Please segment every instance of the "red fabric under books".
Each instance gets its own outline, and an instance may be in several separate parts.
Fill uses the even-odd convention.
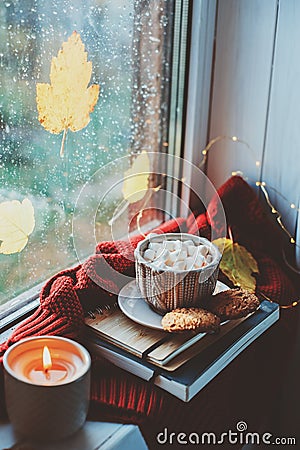
[[[217,431],[224,432],[241,420],[250,421],[253,429],[257,424],[264,424],[271,416],[273,404],[280,389],[280,381],[293,349],[293,340],[297,323],[297,315],[293,309],[283,312],[281,320],[245,351],[224,370],[190,402],[186,404],[160,389],[101,360],[93,362],[90,419],[139,423],[150,444],[155,434],[165,426],[178,431]],[[45,334],[57,334],[77,338],[83,323],[84,311],[97,304],[100,295],[104,302],[115,302],[115,296],[106,291],[118,289],[113,278],[109,276],[104,260],[122,273],[134,276],[133,250],[142,237],[138,237],[129,242],[104,242],[97,245],[96,253],[83,264],[55,275],[44,287],[40,296],[40,305],[35,314],[20,325],[0,348],[2,356],[9,346],[23,337]],[[257,278],[257,290],[278,302],[287,303],[297,298],[297,288],[287,272],[282,269],[280,244],[283,240],[280,228],[272,223],[253,190],[239,177],[232,177],[218,191],[225,210],[227,221],[235,241],[245,246],[256,257],[260,272]],[[217,203],[212,200],[206,214],[201,214],[197,218],[179,219],[164,224],[157,232],[186,231],[210,237],[211,226],[219,230]],[[264,389],[264,379],[268,384],[268,390]],[[101,287],[96,283],[101,280]]]

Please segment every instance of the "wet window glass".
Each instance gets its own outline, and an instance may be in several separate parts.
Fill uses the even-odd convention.
[[[1,232],[1,214],[7,214],[7,202],[15,202],[16,211],[10,217],[16,218],[19,206],[25,208],[29,224],[34,212],[34,226],[32,230],[20,230],[20,224],[13,224],[8,234],[14,230],[16,235],[0,235],[0,306],[23,291],[45,280],[59,270],[76,263],[77,255],[73,240],[72,220],[77,205],[86,204],[82,200],[78,202],[83,186],[91,185],[91,193],[96,209],[96,240],[107,239],[113,215],[122,195],[120,179],[131,160],[126,156],[142,150],[158,152],[166,150],[171,62],[172,2],[160,0],[150,1],[118,0],[3,0],[0,4],[0,234]],[[63,133],[55,134],[45,129],[39,121],[36,99],[36,83],[50,83],[50,71],[51,61],[75,30],[79,34],[92,67],[90,83],[100,85],[99,97],[86,127],[74,132],[68,130],[64,144],[64,156],[60,156]],[[99,169],[106,181],[106,188],[115,185],[120,187],[98,209],[95,194],[94,175],[99,182]],[[26,241],[23,250],[11,252],[11,240],[22,239]],[[84,213],[79,230],[85,231]],[[2,250],[7,243],[7,252]],[[71,75],[69,85],[74,81]],[[87,188],[84,193],[89,197]]]

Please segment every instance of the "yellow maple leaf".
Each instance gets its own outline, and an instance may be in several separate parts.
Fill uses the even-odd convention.
[[[30,200],[26,198],[21,202],[17,200],[9,201],[0,203],[0,253],[5,254],[10,254],[19,252],[24,249],[28,241],[29,236],[32,232],[35,226],[34,209]]]
[[[124,174],[123,188],[122,189],[124,199],[130,203],[134,203],[142,199],[145,195],[148,189],[148,182],[150,171],[150,161],[148,155],[146,151],[142,151],[135,159],[132,165]]]
[[[213,241],[213,243],[221,250],[223,247],[223,253],[220,265],[220,268],[225,275],[231,280],[234,285],[240,287],[249,291],[254,292],[256,287],[256,280],[253,276],[253,273],[259,273],[257,262],[246,248],[234,242],[230,239],[224,238],[220,238]]]
[[[78,131],[86,127],[90,120],[90,113],[93,111],[98,99],[99,93],[99,85],[93,85],[87,87],[91,77],[92,69],[92,62],[87,60],[87,52],[84,51],[84,45],[81,40],[80,36],[77,32],[73,32],[66,42],[63,43],[57,57],[52,58],[50,73],[50,80],[51,84],[45,83],[37,83],[37,97],[36,97],[39,120],[43,127],[48,131],[52,133],[57,134],[64,132],[61,150],[61,156],[63,155],[64,145],[66,134],[68,129],[74,132]]]

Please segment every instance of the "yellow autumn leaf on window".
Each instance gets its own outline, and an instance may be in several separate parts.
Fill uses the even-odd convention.
[[[223,253],[220,265],[220,268],[225,275],[230,279],[235,286],[240,287],[249,291],[254,292],[256,287],[256,278],[252,275],[259,272],[257,262],[248,250],[243,246],[233,242],[231,239],[224,238],[220,238],[213,241],[213,243],[221,250],[223,247]]]
[[[18,200],[8,201],[0,203],[0,253],[5,254],[10,254],[19,252],[24,249],[28,241],[29,236],[32,232],[35,226],[34,211],[33,205],[29,199],[25,198],[22,203]]]
[[[150,171],[150,161],[148,155],[146,151],[142,151],[135,159],[132,165],[124,174],[123,188],[122,189],[124,199],[130,203],[134,203],[142,199],[145,195],[148,189],[148,183]]]
[[[61,150],[61,155],[63,155],[65,137],[68,129],[74,132],[78,131],[86,127],[90,120],[90,113],[93,111],[98,99],[99,93],[99,85],[92,85],[88,88],[92,72],[92,62],[87,61],[87,52],[84,51],[84,45],[81,40],[80,35],[74,31],[67,41],[63,43],[57,57],[52,58],[50,73],[50,80],[51,84],[45,83],[37,83],[37,106],[39,117],[39,121],[46,130],[52,133],[57,134],[64,132]]]

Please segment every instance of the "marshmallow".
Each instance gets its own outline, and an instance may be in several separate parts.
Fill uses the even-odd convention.
[[[200,269],[213,261],[213,257],[208,247],[203,244],[197,244],[192,240],[190,239],[185,241],[177,240],[167,240],[159,242],[149,242],[148,248],[144,251],[144,259],[150,262],[154,269],[160,270],[169,269],[176,271],[191,270]]]
[[[156,255],[156,260],[162,261],[164,262],[169,259],[170,255],[170,252],[166,249],[161,249],[160,254],[159,251]]]
[[[162,257],[164,261],[166,261],[170,258],[171,254],[169,250],[167,249],[165,249],[162,254]]]
[[[185,264],[185,268],[186,270],[190,270],[193,269],[195,261],[196,260],[192,257],[188,257],[187,259],[186,257]]]
[[[185,261],[177,261],[173,266],[173,270],[176,271],[180,271],[185,270]]]
[[[182,241],[178,240],[175,240],[174,242],[175,246],[175,250],[181,250],[183,246]]]
[[[168,266],[173,266],[174,263],[178,260],[178,256],[177,252],[170,252],[169,258],[165,261]]]
[[[176,246],[175,241],[165,241],[164,244],[165,248],[172,252],[176,250]]]
[[[148,248],[155,251],[156,252],[161,252],[162,250],[162,245],[160,243],[154,242],[150,242],[148,246]]]
[[[207,263],[211,263],[213,259],[212,255],[210,254],[208,254],[206,258],[207,262]]]
[[[188,245],[187,248],[187,255],[189,256],[193,256],[195,253],[196,249],[195,245]]]
[[[195,243],[191,240],[185,240],[187,241],[183,241],[183,245],[187,247],[191,246],[195,247]]]
[[[206,245],[200,245],[198,249],[198,253],[199,253],[204,256],[206,256],[207,255],[209,251]]]
[[[187,253],[186,249],[184,249],[178,252],[178,254],[177,259],[178,257],[178,261],[182,261],[186,259],[187,257]]]
[[[203,255],[201,254],[199,254],[196,256],[195,263],[198,267],[202,267],[204,265],[205,259]]]
[[[144,259],[149,261],[153,261],[155,259],[156,255],[155,251],[149,248],[147,248],[144,253]]]

